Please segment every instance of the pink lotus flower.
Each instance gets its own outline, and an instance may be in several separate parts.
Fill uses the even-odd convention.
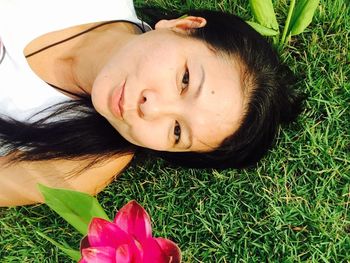
[[[176,244],[168,239],[152,237],[152,233],[150,217],[144,209],[135,201],[131,201],[118,211],[113,222],[108,221],[100,218],[94,218],[89,225],[88,234],[81,242],[81,251],[82,257],[79,263],[149,263],[176,263],[181,262],[181,254],[180,250]]]

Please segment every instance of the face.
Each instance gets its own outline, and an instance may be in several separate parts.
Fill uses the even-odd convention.
[[[161,151],[209,151],[213,150],[228,136],[234,133],[239,126],[243,112],[244,100],[240,82],[239,70],[234,60],[220,56],[200,41],[179,34],[168,28],[161,28],[133,37],[124,47],[115,52],[97,76],[92,89],[92,98],[94,106],[99,113],[106,118],[124,138],[135,145]]]

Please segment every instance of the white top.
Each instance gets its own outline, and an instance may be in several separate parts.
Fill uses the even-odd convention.
[[[4,114],[18,120],[25,120],[35,113],[49,106],[61,101],[69,99],[68,97],[50,86],[41,79],[31,70],[23,53],[25,46],[30,42],[36,38],[47,33],[82,24],[114,20],[127,20],[141,25],[143,23],[137,18],[132,0],[22,0],[0,0],[0,38],[6,50],[5,56],[0,66],[0,114]],[[3,49],[0,44],[0,60],[1,58]],[[146,24],[144,24],[147,30],[152,29]]]

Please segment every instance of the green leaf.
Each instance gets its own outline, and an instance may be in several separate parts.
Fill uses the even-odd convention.
[[[93,217],[97,217],[105,219],[110,221],[110,220],[105,212],[98,202],[96,198],[85,193],[64,189],[52,188],[39,184],[39,189],[43,195],[45,199],[45,203],[75,228],[81,233],[85,236],[87,234],[88,226],[90,222]]]
[[[278,31],[279,29],[277,21],[272,2],[271,0],[249,0],[250,4],[254,18],[263,26],[268,28],[273,29]]]
[[[73,260],[78,261],[81,257],[80,251],[74,250],[67,245],[64,245],[59,243],[47,236],[45,234],[38,231],[35,232],[40,236],[44,238],[50,242],[54,245],[56,246],[73,259]]]
[[[291,34],[291,36],[297,35],[303,32],[305,29],[311,22],[317,7],[319,3],[319,0],[299,0],[297,3],[291,19],[289,30],[289,34]]]
[[[274,36],[278,34],[279,32],[276,30],[262,26],[263,25],[250,21],[245,21],[258,32],[262,35],[265,36]]]

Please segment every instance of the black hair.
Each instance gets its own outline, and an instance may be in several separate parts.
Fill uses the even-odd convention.
[[[281,123],[293,121],[300,111],[301,98],[291,87],[289,81],[293,75],[289,68],[281,63],[277,51],[273,49],[270,43],[236,15],[215,11],[204,10],[185,12],[189,15],[206,17],[207,22],[206,26],[189,32],[191,37],[202,40],[215,50],[229,55],[238,60],[242,73],[242,80],[243,88],[248,91],[248,101],[241,125],[236,132],[224,140],[220,146],[211,152],[202,153],[196,152],[188,152],[178,153],[153,151],[146,149],[138,150],[158,156],[172,163],[183,166],[201,168],[235,168],[244,167],[256,164],[272,145],[275,139],[278,127]],[[14,152],[18,149],[26,149],[15,156],[16,160],[42,160],[66,158],[72,159],[96,158],[91,162],[96,162],[109,157],[114,154],[127,153],[137,149],[122,138],[108,122],[94,110],[89,99],[82,99],[57,105],[57,111],[39,122],[29,123],[20,122],[10,119],[0,118],[0,140],[9,152]],[[174,18],[180,15],[167,11],[145,7],[137,9],[142,17],[152,26],[159,20],[163,18]],[[50,122],[57,117],[63,121]]]
[[[135,152],[135,147],[123,138],[94,108],[90,96],[81,95],[79,99],[64,101],[49,107],[36,114],[27,121],[18,121],[12,118],[5,116],[0,117],[0,141],[1,149],[8,154],[14,154],[11,162],[22,161],[33,161],[58,159],[77,160],[90,160],[88,167],[81,167],[84,169],[92,166],[117,154],[121,155]],[[34,118],[39,119],[35,121],[30,120]],[[43,117],[37,118],[42,115]]]

